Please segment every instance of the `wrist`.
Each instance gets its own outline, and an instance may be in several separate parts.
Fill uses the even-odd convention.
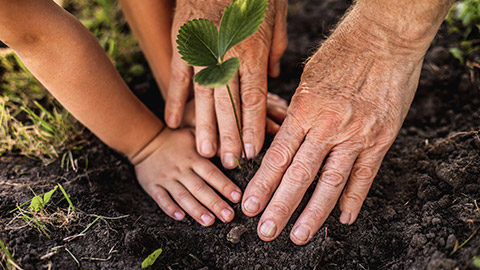
[[[163,137],[165,136],[166,132],[168,129],[163,126],[162,127],[155,135],[152,139],[145,144],[139,149],[131,154],[127,156],[130,162],[135,166],[139,164],[147,158],[156,150],[161,147],[164,142],[165,141]]]

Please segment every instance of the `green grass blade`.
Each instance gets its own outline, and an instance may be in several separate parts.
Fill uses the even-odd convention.
[[[71,202],[70,198],[64,189],[61,184],[58,184],[58,186],[63,194],[65,198],[69,204],[73,211],[74,212],[76,212],[76,210],[74,206],[73,205],[72,200]]]

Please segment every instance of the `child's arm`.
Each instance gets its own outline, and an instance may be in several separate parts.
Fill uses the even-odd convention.
[[[166,98],[166,95],[170,77],[170,63],[172,54],[171,37],[171,31],[173,16],[172,0],[144,0],[140,1],[124,0],[119,0],[120,5],[132,31],[137,39],[147,60],[155,78],[158,86],[160,89],[163,97]]]
[[[82,24],[67,12],[50,0],[0,0],[0,39],[16,51],[24,63],[46,88],[78,119],[108,145],[126,155],[136,166],[137,177],[145,190],[167,214],[176,219],[182,219],[185,213],[172,201],[171,197],[200,224],[209,225],[213,223],[213,215],[199,203],[202,203],[223,221],[230,221],[233,217],[233,209],[217,195],[205,182],[216,189],[227,198],[235,202],[239,202],[240,190],[211,163],[197,155],[188,141],[194,139],[186,130],[172,131],[165,128],[162,122],[151,113],[129,90],[95,39]],[[174,160],[169,163],[161,163],[166,159]],[[232,213],[226,218],[221,214]]]

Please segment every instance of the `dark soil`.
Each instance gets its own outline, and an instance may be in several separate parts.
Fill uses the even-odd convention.
[[[152,268],[161,269],[427,269],[473,269],[473,258],[480,255],[480,236],[475,234],[468,243],[453,254],[454,248],[475,233],[480,225],[480,210],[477,205],[480,193],[480,99],[479,82],[474,80],[475,71],[462,66],[449,54],[448,48],[456,39],[442,28],[427,56],[416,98],[398,138],[386,156],[357,221],[351,227],[338,223],[339,209],[335,210],[311,242],[304,246],[295,246],[288,238],[291,222],[277,240],[268,243],[260,240],[256,234],[257,218],[247,218],[241,213],[239,205],[235,205],[236,217],[230,224],[217,223],[206,229],[189,218],[182,222],[177,222],[166,216],[142,190],[136,181],[132,166],[123,158],[91,136],[91,143],[85,149],[74,153],[80,168],[78,172],[68,171],[60,167],[60,161],[44,166],[36,161],[12,154],[0,158],[0,239],[4,240],[20,265],[26,269],[42,269],[51,265],[53,269],[74,269],[78,266],[65,247],[77,258],[83,269],[138,269],[145,257],[157,248],[163,248],[163,253]],[[302,63],[335,24],[349,5],[349,1],[339,0],[312,1],[291,1],[288,27],[290,42],[283,62],[281,78],[271,81],[270,89],[288,99],[296,88],[302,69]],[[94,218],[83,214],[66,229],[51,228],[51,239],[30,227],[19,227],[23,222],[9,223],[13,216],[10,212],[16,205],[32,197],[29,187],[40,193],[50,190],[57,182],[61,183],[70,195],[76,207],[86,213],[114,217],[129,214],[126,218],[95,223],[85,234],[69,242],[62,240],[82,231]],[[250,168],[226,172],[238,185],[244,188],[259,164],[261,155]],[[236,245],[227,240],[227,233],[241,225],[244,231]],[[139,91],[151,88],[152,80],[131,86]],[[55,246],[64,246],[56,254],[46,259],[40,259]],[[88,157],[88,169],[84,164]],[[298,216],[298,210],[292,221]]]

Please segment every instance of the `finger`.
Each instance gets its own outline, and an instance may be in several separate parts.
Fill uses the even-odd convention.
[[[291,232],[290,237],[293,242],[298,245],[306,244],[320,228],[334,207],[346,183],[351,171],[353,165],[359,153],[354,146],[347,144],[334,147],[330,153],[324,165],[314,192],[310,200],[300,216],[297,220]]]
[[[228,169],[234,169],[237,165],[236,158],[240,158],[242,149],[236,123],[235,114],[236,113],[238,118],[241,115],[238,84],[238,76],[235,76],[233,80],[229,84],[236,111],[233,110],[230,98],[226,87],[220,87],[214,91],[216,113],[220,139],[221,149],[221,157],[223,166]]]
[[[157,204],[162,210],[165,213],[172,218],[178,220],[182,220],[185,216],[184,212],[171,198],[166,190],[160,186],[155,184],[144,187],[144,189],[150,197],[154,199]]]
[[[165,120],[167,124],[170,128],[178,128],[180,124],[183,117],[186,102],[188,98],[190,89],[192,74],[192,68],[184,61],[180,57],[179,52],[174,52],[172,57],[171,68],[171,73],[165,108]]]
[[[258,229],[258,233],[261,239],[265,241],[270,241],[276,238],[284,228],[294,211],[298,206],[306,191],[312,182],[320,167],[324,159],[331,148],[330,144],[321,140],[319,136],[311,132],[306,136],[305,140],[296,154],[294,159],[283,177],[281,182],[272,199],[265,210],[259,222]]]
[[[247,57],[247,59],[252,59],[252,61],[240,66],[240,84],[242,107],[243,133],[246,153],[248,158],[252,158],[258,154],[263,145],[265,137],[266,114],[267,102],[267,60],[265,56],[260,56],[256,55],[251,57]]]
[[[280,123],[285,119],[287,112],[288,106],[286,101],[276,95],[269,93],[268,92],[267,101],[267,116]]]
[[[195,130],[196,134],[196,143],[197,151],[202,157],[210,158],[214,156],[217,150],[217,131],[215,110],[214,90],[196,83],[194,84],[195,100],[195,115],[200,117],[196,117],[196,126]],[[201,68],[194,68],[195,73],[199,72]]]
[[[183,178],[182,183],[190,192],[196,199],[211,211],[221,220],[224,222],[228,222],[232,220],[234,216],[234,212],[232,208],[213,191],[211,187],[201,178],[193,171],[187,175]],[[208,222],[202,218],[202,221],[208,224]]]
[[[342,212],[340,218],[340,223],[351,225],[356,219],[375,177],[380,167],[382,161],[389,147],[378,147],[375,146],[363,151],[359,156],[353,167],[350,177],[340,200],[340,208]]]
[[[276,122],[269,118],[267,118],[266,121],[266,133],[270,135],[275,136],[279,130],[280,129],[280,125],[276,123]]]
[[[241,189],[237,186],[228,178],[214,165],[208,160],[204,159],[200,159],[193,163],[193,170],[212,187],[219,192],[226,198],[235,203],[239,202],[241,198]]]
[[[166,187],[167,191],[171,194],[172,197],[180,206],[183,209],[194,219],[200,224],[204,226],[209,226],[214,223],[215,217],[202,205],[201,205],[184,185],[178,181],[170,181]]]
[[[286,21],[288,6],[288,0],[276,0],[276,7],[275,22],[273,32],[271,48],[269,58],[268,74],[272,77],[278,77],[280,73],[280,60],[287,47],[288,43],[287,32],[287,25]]]
[[[280,128],[270,147],[267,151],[260,167],[245,189],[242,204],[242,210],[246,216],[254,216],[264,209],[271,196],[278,185],[285,171],[293,158],[305,136],[305,132],[295,117],[287,117],[284,124]]]

